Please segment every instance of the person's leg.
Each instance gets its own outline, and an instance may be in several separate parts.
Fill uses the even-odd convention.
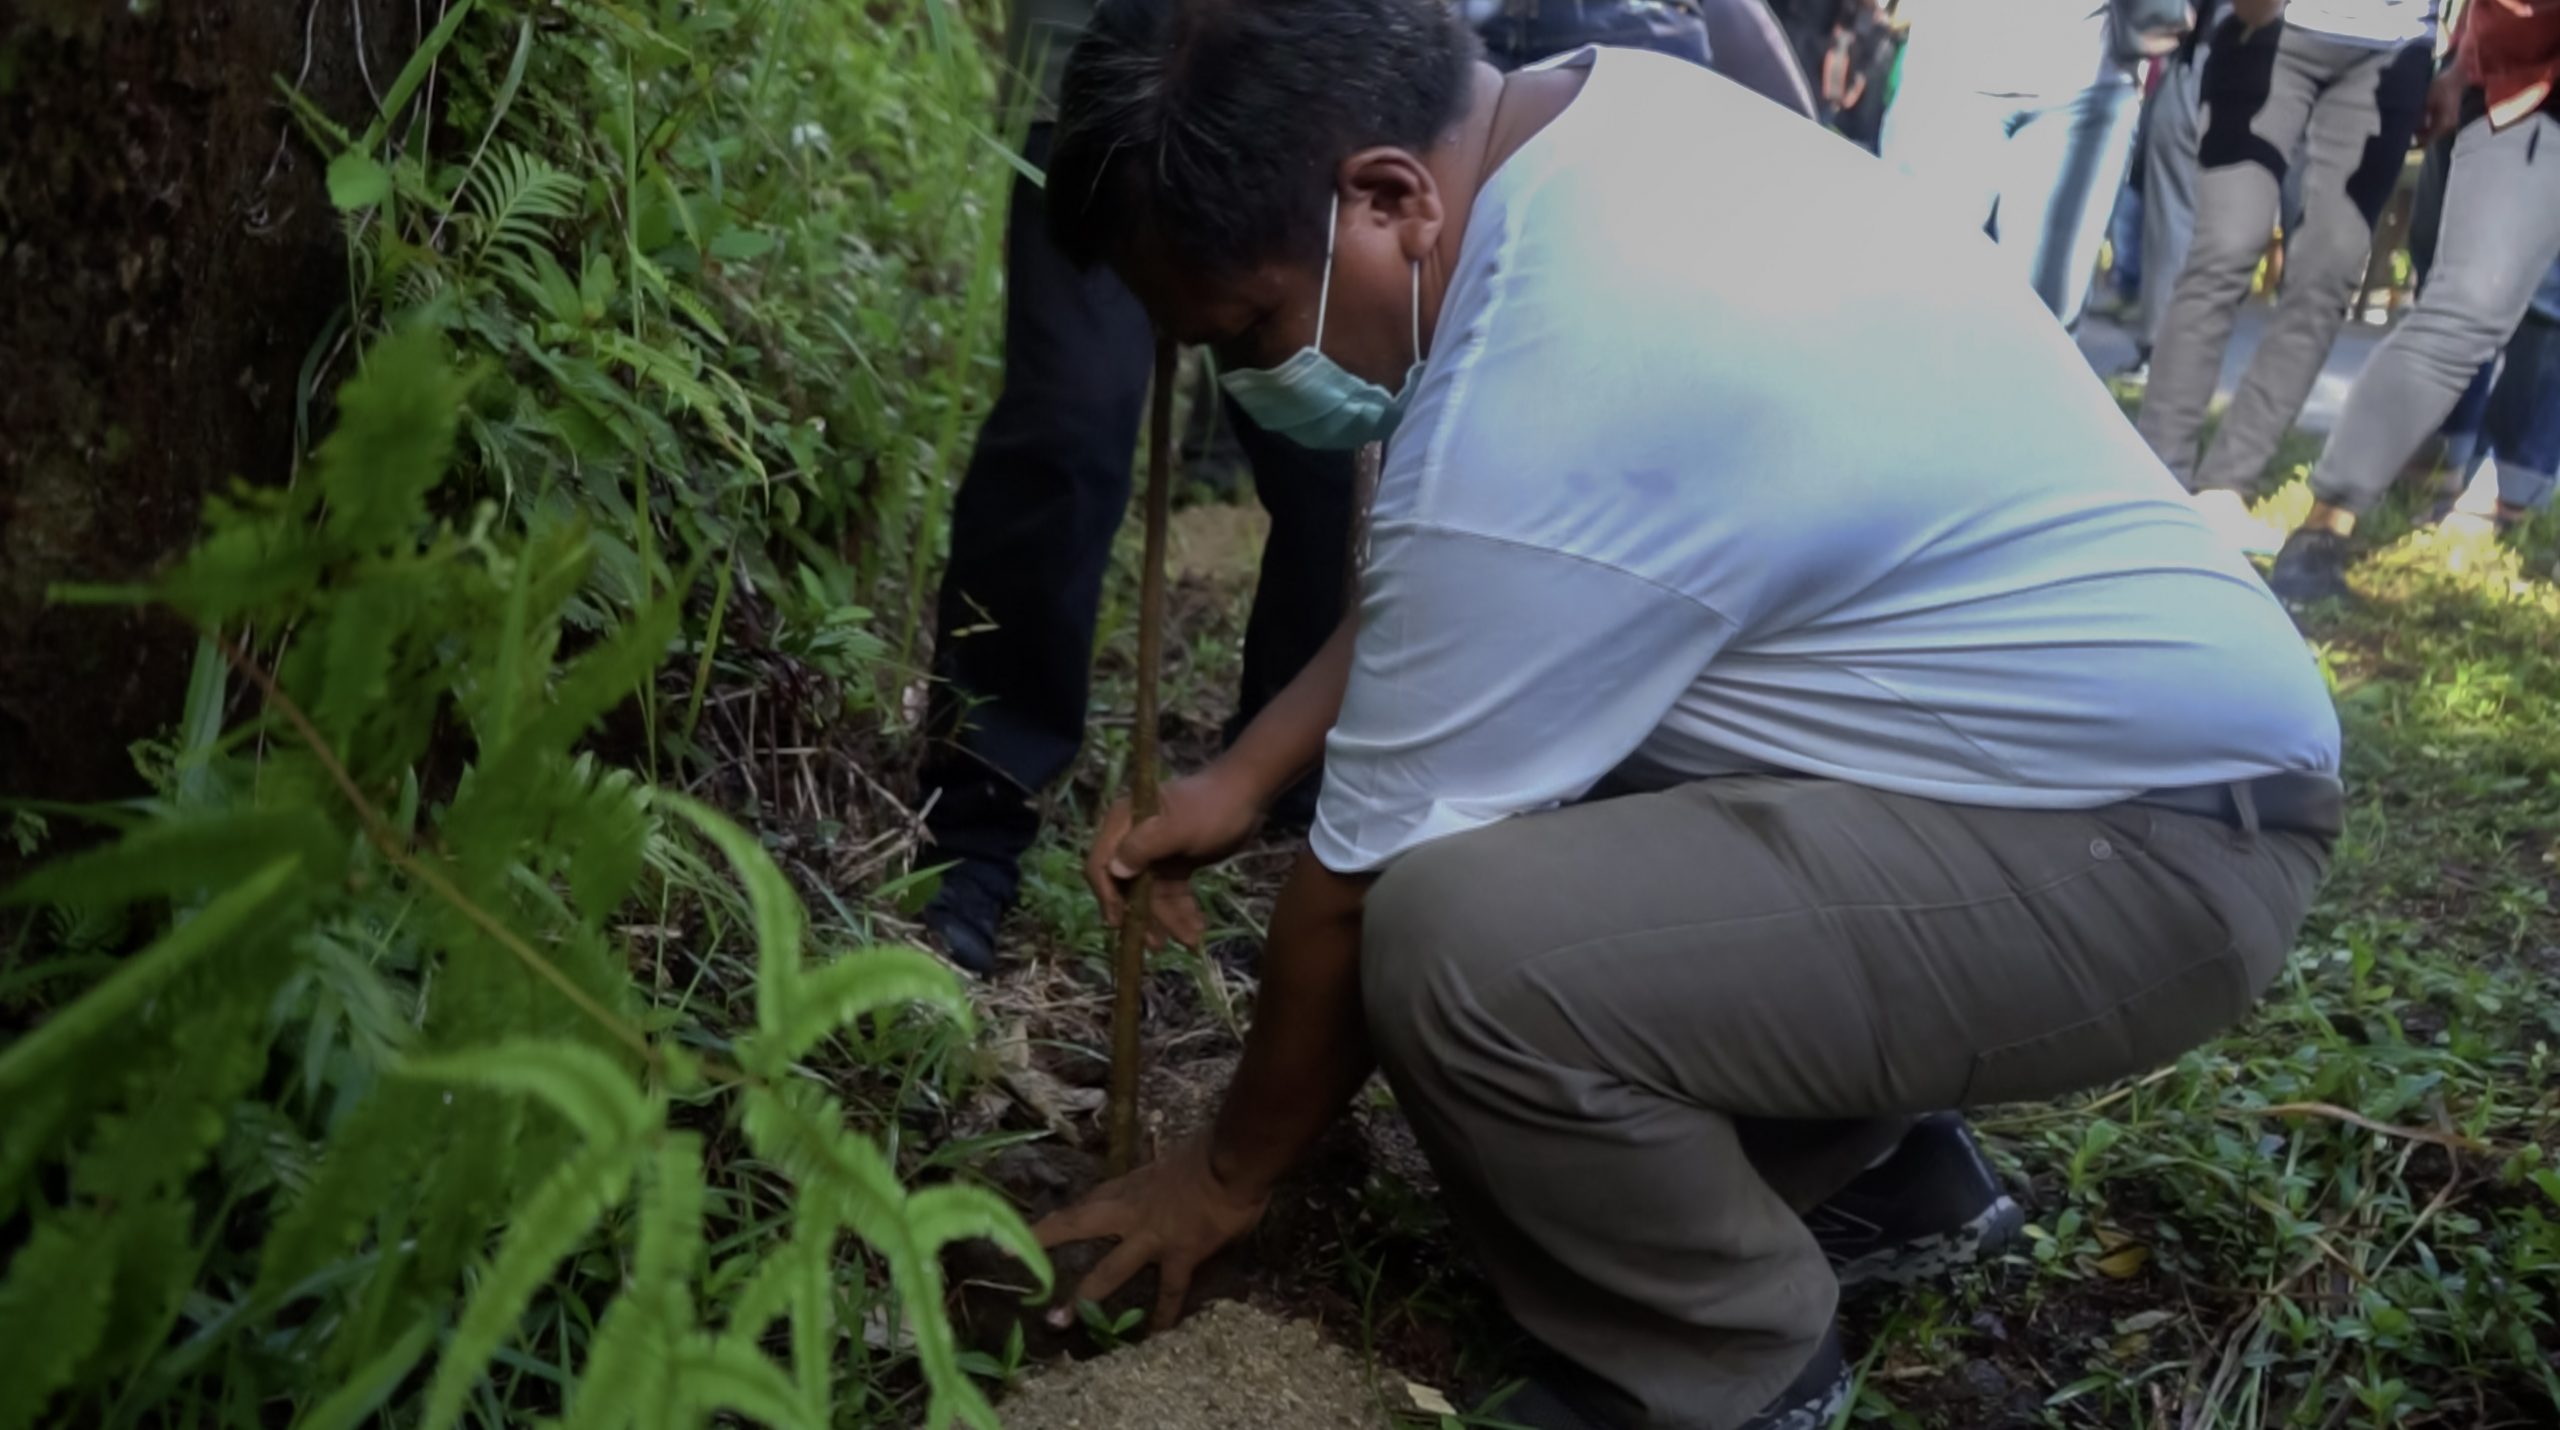
[[[2506,348],[2506,362],[2486,426],[2498,516],[2511,521],[2547,506],[2560,482],[2560,323],[2536,313],[2526,316]]]
[[[2180,482],[2193,487],[2204,421],[2216,389],[2240,302],[2245,298],[2275,221],[2285,157],[2308,121],[2318,77],[2283,58],[2280,23],[2243,39],[2237,21],[2226,21],[2215,33],[2203,62],[2195,219],[2188,253],[2155,336],[2152,369],[2136,427]]]
[[[2194,230],[2198,165],[2198,93],[2202,55],[2172,67],[2155,94],[2145,139],[2140,344],[2146,361],[2156,343],[2172,290],[2185,266]]]
[[[1996,226],[2002,246],[2019,250],[2034,289],[2067,328],[2077,322],[2086,303],[2108,217],[2121,193],[2138,108],[2138,91],[2130,73],[2115,71],[2053,105],[2033,112],[2013,132],[2006,150]]]
[[[2460,132],[2447,188],[2443,232],[2435,265],[2417,303],[2376,350],[2353,386],[2313,475],[2316,520],[2341,533],[2378,501],[2425,437],[2439,429],[2466,386],[2515,331],[2537,288],[2560,251],[2560,124],[2539,114],[2498,133],[2479,119]]]
[[[1016,183],[1008,223],[1004,377],[953,503],[950,556],[939,597],[928,747],[920,782],[932,802],[926,821],[937,860],[959,860],[933,922],[955,959],[977,968],[991,965],[993,920],[1013,891],[1016,862],[1038,833],[1032,798],[1069,765],[1082,739],[1094,627],[1113,534],[1124,515],[1152,347],[1151,327],[1135,298],[1108,272],[1077,272],[1047,240],[1037,186]],[[1039,163],[1050,135],[1045,124],[1032,130],[1027,156]]]
[[[2386,52],[2362,50],[2291,30],[2280,45],[2305,72],[2328,77],[2311,111],[2303,185],[2304,214],[2299,230],[2287,235],[2285,279],[2278,301],[2211,447],[2197,471],[2197,486],[2245,492],[2254,488],[2323,371],[2349,302],[2368,267],[2376,224],[2400,177],[2423,107],[2431,63],[2423,44]]]
[[[1225,734],[1230,742],[1326,643],[1343,618],[1349,587],[1349,539],[1355,496],[1354,453],[1310,450],[1267,433],[1230,400],[1225,409],[1251,464],[1256,495],[1271,519],[1245,633],[1242,676],[1236,710]],[[1317,776],[1311,775],[1277,804],[1275,813],[1289,824],[1301,824],[1310,819]]]
[[[2008,811],[1945,805],[1826,781],[1742,776],[1533,815],[1427,845],[1394,863],[1371,893],[1363,955],[1364,1007],[1381,1064],[1509,1310],[1533,1335],[1613,1387],[1627,1423],[1722,1430],[1756,1413],[1812,1356],[1832,1317],[1836,1286],[1810,1231],[1773,1182],[1805,1201],[1823,1191],[1747,1158],[1736,1120],[1866,1118],[2057,1094],[2159,1064],[2241,1016],[2281,964],[2325,862],[2325,841],[2132,805],[2091,812]]]

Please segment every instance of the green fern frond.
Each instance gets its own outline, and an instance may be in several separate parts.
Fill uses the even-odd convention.
[[[805,910],[771,855],[747,831],[709,807],[687,797],[661,793],[659,804],[694,825],[728,860],[748,896],[755,929],[757,954],[757,1005],[759,1029],[777,1030],[797,1000],[805,932]],[[768,1073],[780,1070],[777,1064],[755,1070]]]
[[[136,956],[78,1000],[0,1053],[0,1100],[13,1099],[69,1059],[91,1039],[105,1035],[190,966],[225,949],[259,923],[277,915],[299,891],[295,883],[303,868],[299,855],[273,859]]]
[[[426,1081],[456,1083],[537,1098],[556,1110],[592,1145],[621,1146],[637,1140],[644,1129],[658,1125],[659,1113],[628,1072],[613,1057],[592,1046],[553,1039],[519,1039],[442,1055],[410,1059],[397,1070],[401,1076]]]
[[[31,1237],[9,1262],[6,1278],[0,1281],[0,1430],[24,1430],[34,1424],[53,1393],[69,1383],[82,1362],[96,1347],[106,1328],[117,1243],[97,1214],[82,1212],[38,1223]]]
[[[600,356],[631,368],[640,378],[655,385],[701,421],[722,448],[761,480],[767,475],[763,463],[740,436],[731,419],[728,404],[683,361],[664,350],[634,340],[622,333],[600,329],[589,332],[586,338]]]
[[[674,1349],[671,1377],[687,1410],[699,1416],[724,1409],[778,1427],[818,1427],[824,1423],[818,1412],[803,1403],[790,1378],[766,1356],[739,1342],[696,1334],[684,1339]]]
[[[1052,1267],[1033,1232],[1009,1203],[992,1191],[983,1187],[954,1183],[919,1189],[908,1195],[905,1214],[911,1232],[925,1255],[932,1256],[952,1242],[976,1239],[991,1240],[1033,1272],[1039,1283],[1034,1300],[1046,1300],[1052,1289]]]
[[[620,1430],[634,1421],[641,1406],[665,1405],[671,1397],[666,1383],[669,1362],[663,1351],[664,1332],[659,1316],[627,1292],[607,1308],[588,1347],[587,1359],[574,1386],[569,1390],[567,1412],[560,1430]]]
[[[244,960],[233,959],[224,979],[193,981],[185,1015],[171,1019],[168,1052],[170,1065],[187,1069],[186,1077],[135,1077],[125,1107],[95,1123],[95,1135],[73,1165],[74,1193],[112,1205],[139,1204],[181,1184],[207,1158],[222,1137],[231,1103],[247,1092],[267,1064],[264,1009],[276,981],[254,979]]]
[[[642,288],[691,320],[724,350],[733,342],[725,327],[693,288],[673,282],[662,267],[643,254],[637,254],[635,269]]]
[[[106,1318],[97,1348],[81,1378],[92,1382],[125,1371],[162,1347],[198,1271],[197,1249],[193,1243],[196,1210],[192,1201],[174,1191],[145,1200],[106,1204],[114,1210],[115,1264]]]
[[[636,1140],[590,1144],[559,1168],[514,1210],[495,1256],[483,1271],[432,1376],[422,1420],[425,1430],[449,1430],[459,1419],[468,1396],[490,1360],[509,1335],[544,1279],[627,1193],[641,1149]]]
[[[283,1214],[263,1247],[258,1282],[261,1297],[279,1297],[354,1248],[367,1223],[396,1201],[419,1167],[441,1159],[445,1141],[435,1115],[441,1108],[441,1093],[427,1084],[392,1081],[380,1085],[339,1122],[308,1185]]]
[[[387,1349],[366,1363],[332,1394],[295,1420],[293,1430],[356,1430],[371,1420],[433,1344],[439,1325],[433,1320],[416,1323]]]
[[[227,811],[184,820],[147,824],[111,844],[53,862],[0,894],[0,906],[58,904],[82,910],[102,910],[150,899],[183,899],[232,887],[285,857],[299,857],[307,871],[329,879],[343,858],[348,842],[311,808]]]
[[[776,1011],[774,1026],[759,1035],[755,1055],[781,1067],[804,1056],[824,1037],[865,1013],[906,1004],[920,1004],[968,1029],[974,1021],[970,1001],[956,974],[932,955],[911,947],[879,944],[801,973],[792,986],[790,1001]]]
[[[672,1131],[660,1139],[642,1199],[632,1280],[639,1287],[687,1287],[703,1256],[702,1217],[706,1193],[702,1161],[704,1142],[698,1133]]]
[[[999,1430],[991,1408],[960,1366],[957,1344],[943,1305],[944,1284],[939,1264],[921,1242],[909,1218],[906,1195],[885,1155],[874,1144],[847,1129],[839,1104],[813,1089],[797,1085],[783,1090],[751,1088],[743,1096],[744,1123],[751,1146],[790,1175],[804,1203],[817,1199],[843,1226],[881,1255],[889,1270],[905,1321],[913,1336],[917,1363],[932,1393],[928,1423],[939,1427],[955,1417],[984,1430]],[[960,1214],[956,1209],[936,1214],[946,1223]]]
[[[529,150],[511,144],[473,172],[465,186],[464,203],[470,213],[475,240],[470,262],[476,266],[495,250],[512,249],[526,256],[547,249],[552,239],[547,224],[571,219],[577,211],[581,187],[578,180]]]
[[[792,1242],[786,1253],[794,1262],[790,1332],[794,1367],[803,1399],[825,1416],[831,1413],[829,1405],[833,1347],[841,1332],[834,1319],[835,1302],[833,1280],[834,1246],[842,1225],[831,1207],[811,1202],[798,1207]]]

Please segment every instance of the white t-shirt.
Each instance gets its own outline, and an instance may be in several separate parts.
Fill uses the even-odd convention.
[[[2287,27],[2313,31],[2334,39],[2379,48],[2394,48],[2412,42],[2432,39],[2440,0],[2288,0],[2283,16]]]
[[[1353,673],[1329,745],[1313,851],[1332,870],[1370,871],[1420,843],[1572,800],[1629,761],[1673,779],[1768,766],[1966,804],[2089,808],[2149,790],[2337,767],[2338,731],[2322,678],[2288,618],[2250,569],[2207,531],[2048,312],[1981,236],[1951,233],[1905,178],[1862,151],[1706,70],[1643,52],[1598,49],[1564,59],[1593,69],[1571,106],[1501,166],[1477,195],[1419,392],[1390,449],[1374,503]]]

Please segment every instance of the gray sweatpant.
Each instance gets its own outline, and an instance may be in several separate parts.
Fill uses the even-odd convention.
[[[2208,53],[2202,51],[2170,64],[2152,98],[2152,110],[2144,139],[2139,343],[2146,355],[2156,344],[2177,279],[2184,270],[2195,226],[2201,75]]]
[[[2370,511],[2427,437],[2439,429],[2475,373],[2507,343],[2560,252],[2560,123],[2537,113],[2497,132],[2482,118],[2466,126],[2456,138],[2436,259],[2415,305],[2374,353],[2355,383],[2312,477],[2316,497],[2354,512]]]
[[[1370,893],[1363,951],[1364,1006],[1381,1065],[1509,1310],[1529,1332],[1613,1386],[1642,1425],[1725,1430],[1760,1410],[1805,1363],[1833,1316],[1837,1284],[1800,1215],[1893,1145],[1908,1115],[1971,1104],[2049,1097],[2155,1067],[2242,1017],[2282,964],[2327,861],[2327,837],[2244,827],[2137,803],[2074,813],[1962,807],[1804,777],[1734,776],[1583,804],[1436,841],[1401,858]]]
[[[2278,23],[2244,39],[2236,19],[2216,29],[2204,66],[2195,235],[2154,347],[2151,377],[2137,426],[2157,454],[2188,487],[2253,488],[2316,381],[2368,264],[2375,223],[2396,184],[2422,111],[2432,63],[2424,43],[2387,50],[2358,46]],[[2199,460],[2200,435],[2238,312],[2273,227],[2290,154],[2299,143],[2304,150],[2302,226],[2288,236],[2284,290],[2209,455]]]

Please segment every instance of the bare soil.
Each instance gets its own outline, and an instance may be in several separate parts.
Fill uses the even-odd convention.
[[[1368,1430],[1389,1421],[1362,1368],[1314,1327],[1242,1303],[1214,1304],[1168,1333],[1090,1361],[1065,1363],[1033,1377],[1006,1401],[1000,1414],[1008,1430],[1227,1430],[1256,1425],[1288,1426],[1295,1430]]]

